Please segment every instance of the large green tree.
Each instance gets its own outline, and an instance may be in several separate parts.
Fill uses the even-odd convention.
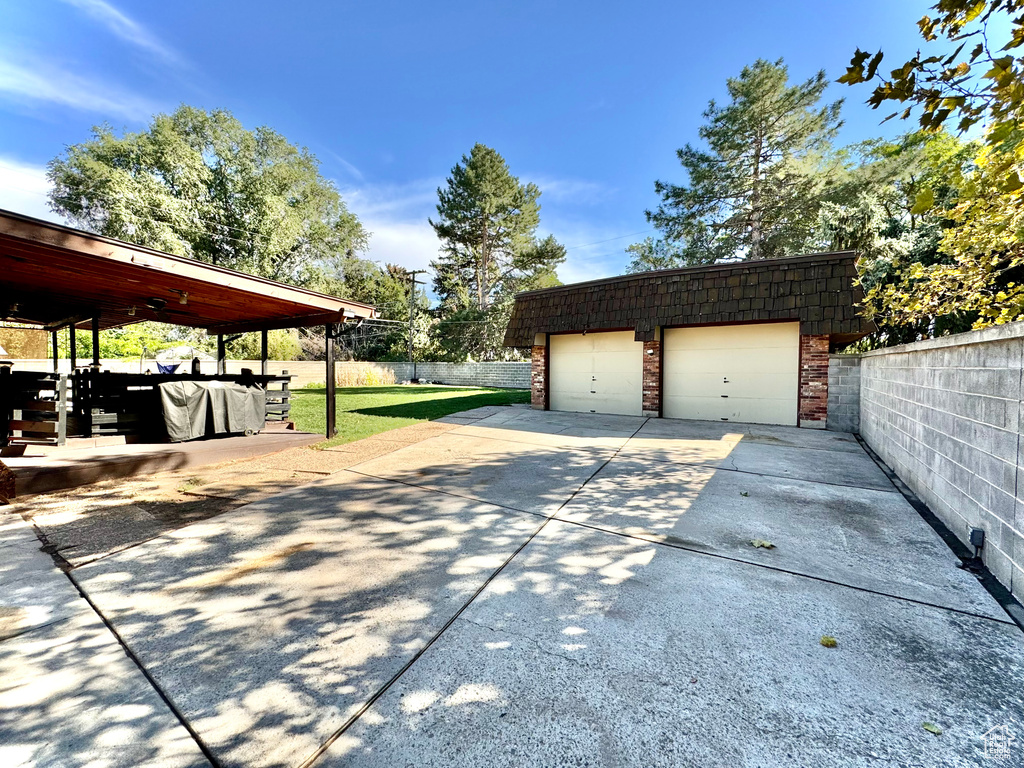
[[[970,328],[970,322],[958,315],[912,317],[892,311],[885,299],[915,266],[949,264],[954,260],[941,250],[941,243],[954,224],[948,210],[957,204],[960,193],[958,182],[972,167],[977,145],[943,132],[936,134],[918,131],[890,140],[871,140],[842,151],[847,162],[841,179],[830,198],[821,205],[808,250],[857,250],[862,284],[868,294],[862,308],[876,323],[879,330],[858,344],[861,349],[910,342],[934,332],[953,332]]]
[[[654,186],[662,201],[656,211],[647,211],[648,220],[661,230],[669,247],[679,252],[682,262],[696,264],[740,257],[752,259],[782,257],[802,249],[823,196],[828,192],[836,165],[829,162],[830,142],[840,126],[840,101],[821,106],[820,102],[828,82],[823,71],[802,83],[790,84],[787,69],[781,59],[774,62],[758,60],[726,83],[730,101],[723,106],[711,101],[704,115],[707,122],[698,132],[707,149],[687,145],[676,152],[688,179],[683,186],[659,180]]]
[[[303,284],[335,270],[339,258],[364,248],[368,237],[356,217],[348,211],[335,185],[320,174],[318,160],[306,149],[297,147],[267,126],[248,130],[226,110],[205,111],[183,105],[171,114],[156,115],[147,130],[118,136],[108,125],[94,128],[91,140],[70,146],[49,165],[51,208],[87,230],[269,278]]]
[[[943,332],[943,319],[970,320],[976,328],[1024,318],[1024,56],[1017,54],[1024,42],[1024,0],[940,0],[931,7],[938,15],[924,17],[917,23],[927,49],[883,75],[881,50],[874,55],[858,50],[841,82],[852,84],[872,82],[876,85],[868,101],[875,109],[891,103],[903,108],[887,116],[908,119],[916,113],[924,131],[934,132],[951,125],[961,131],[983,124],[983,144],[972,165],[943,177],[957,188],[956,201],[944,201],[931,185],[922,189],[914,202],[920,212],[936,209],[952,223],[943,233],[938,251],[944,258],[932,263],[922,260],[909,263],[895,280],[869,293],[869,300],[893,320],[925,326],[928,334]]]
[[[441,242],[441,254],[431,265],[434,271],[433,288],[439,299],[434,330],[434,354],[441,360],[496,360],[519,354],[503,347],[503,338],[516,292],[559,284],[555,270],[565,257],[565,248],[552,236],[541,238],[536,234],[540,221],[539,189],[533,183],[523,183],[511,173],[504,159],[497,151],[478,143],[452,170],[445,186],[438,189],[437,219],[430,222]]]
[[[636,273],[673,268],[686,265],[686,260],[684,256],[674,249],[663,239],[656,239],[652,237],[648,237],[639,243],[632,244],[625,249],[630,258],[630,262],[626,269],[626,273]]]
[[[445,186],[438,189],[437,219],[430,222],[442,244],[440,257],[431,264],[435,272],[434,287],[443,308],[449,312],[474,308],[482,312],[487,310],[499,295],[512,293],[531,286],[537,276],[553,270],[564,258],[564,248],[551,237],[538,239],[536,233],[540,220],[539,189],[533,183],[523,183],[511,174],[503,157],[495,150],[478,143],[452,170]]]

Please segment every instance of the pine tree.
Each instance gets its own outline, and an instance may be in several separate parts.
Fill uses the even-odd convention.
[[[442,243],[442,254],[431,265],[435,272],[434,289],[446,314],[471,309],[484,313],[500,298],[530,287],[538,276],[551,272],[564,258],[564,248],[551,238],[538,242],[536,232],[539,222],[539,189],[532,183],[523,184],[511,174],[505,161],[497,151],[478,143],[452,170],[446,186],[438,189],[438,219],[430,222]]]
[[[838,130],[841,101],[818,107],[828,82],[823,71],[801,84],[789,85],[787,69],[781,59],[773,63],[761,60],[743,69],[739,77],[727,80],[730,102],[722,107],[711,101],[704,115],[708,122],[698,131],[708,148],[704,150],[688,145],[676,152],[689,180],[685,186],[659,181],[654,186],[662,201],[656,212],[646,211],[649,220],[663,232],[668,245],[678,248],[687,264],[711,263],[722,259],[783,257],[801,249],[833,173],[829,162],[830,142]]]
[[[642,242],[632,244],[625,249],[632,259],[626,269],[626,273],[637,273],[649,271],[669,269],[687,265],[682,255],[672,249],[664,240],[647,237]]]

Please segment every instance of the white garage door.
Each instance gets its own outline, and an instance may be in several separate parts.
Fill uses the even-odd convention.
[[[555,335],[550,336],[549,379],[550,407],[554,410],[632,415],[641,415],[642,403],[642,366],[643,344],[635,341],[633,331],[621,332],[593,332],[585,334]]]
[[[797,425],[799,373],[799,322],[669,329],[663,334],[663,416],[670,418],[733,421],[772,424]]]

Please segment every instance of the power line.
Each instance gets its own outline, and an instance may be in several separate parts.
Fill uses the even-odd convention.
[[[644,234],[649,234],[656,231],[655,228],[643,231],[619,236],[600,241],[598,241],[591,243],[566,247],[565,250],[572,250],[592,246],[636,236]]]

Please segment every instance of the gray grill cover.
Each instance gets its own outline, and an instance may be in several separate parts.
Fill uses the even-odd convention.
[[[217,381],[187,381],[163,382],[159,387],[165,424],[170,440],[174,442],[184,441],[215,434],[258,432],[263,429],[266,416],[265,390],[257,386],[245,386],[236,383]]]

